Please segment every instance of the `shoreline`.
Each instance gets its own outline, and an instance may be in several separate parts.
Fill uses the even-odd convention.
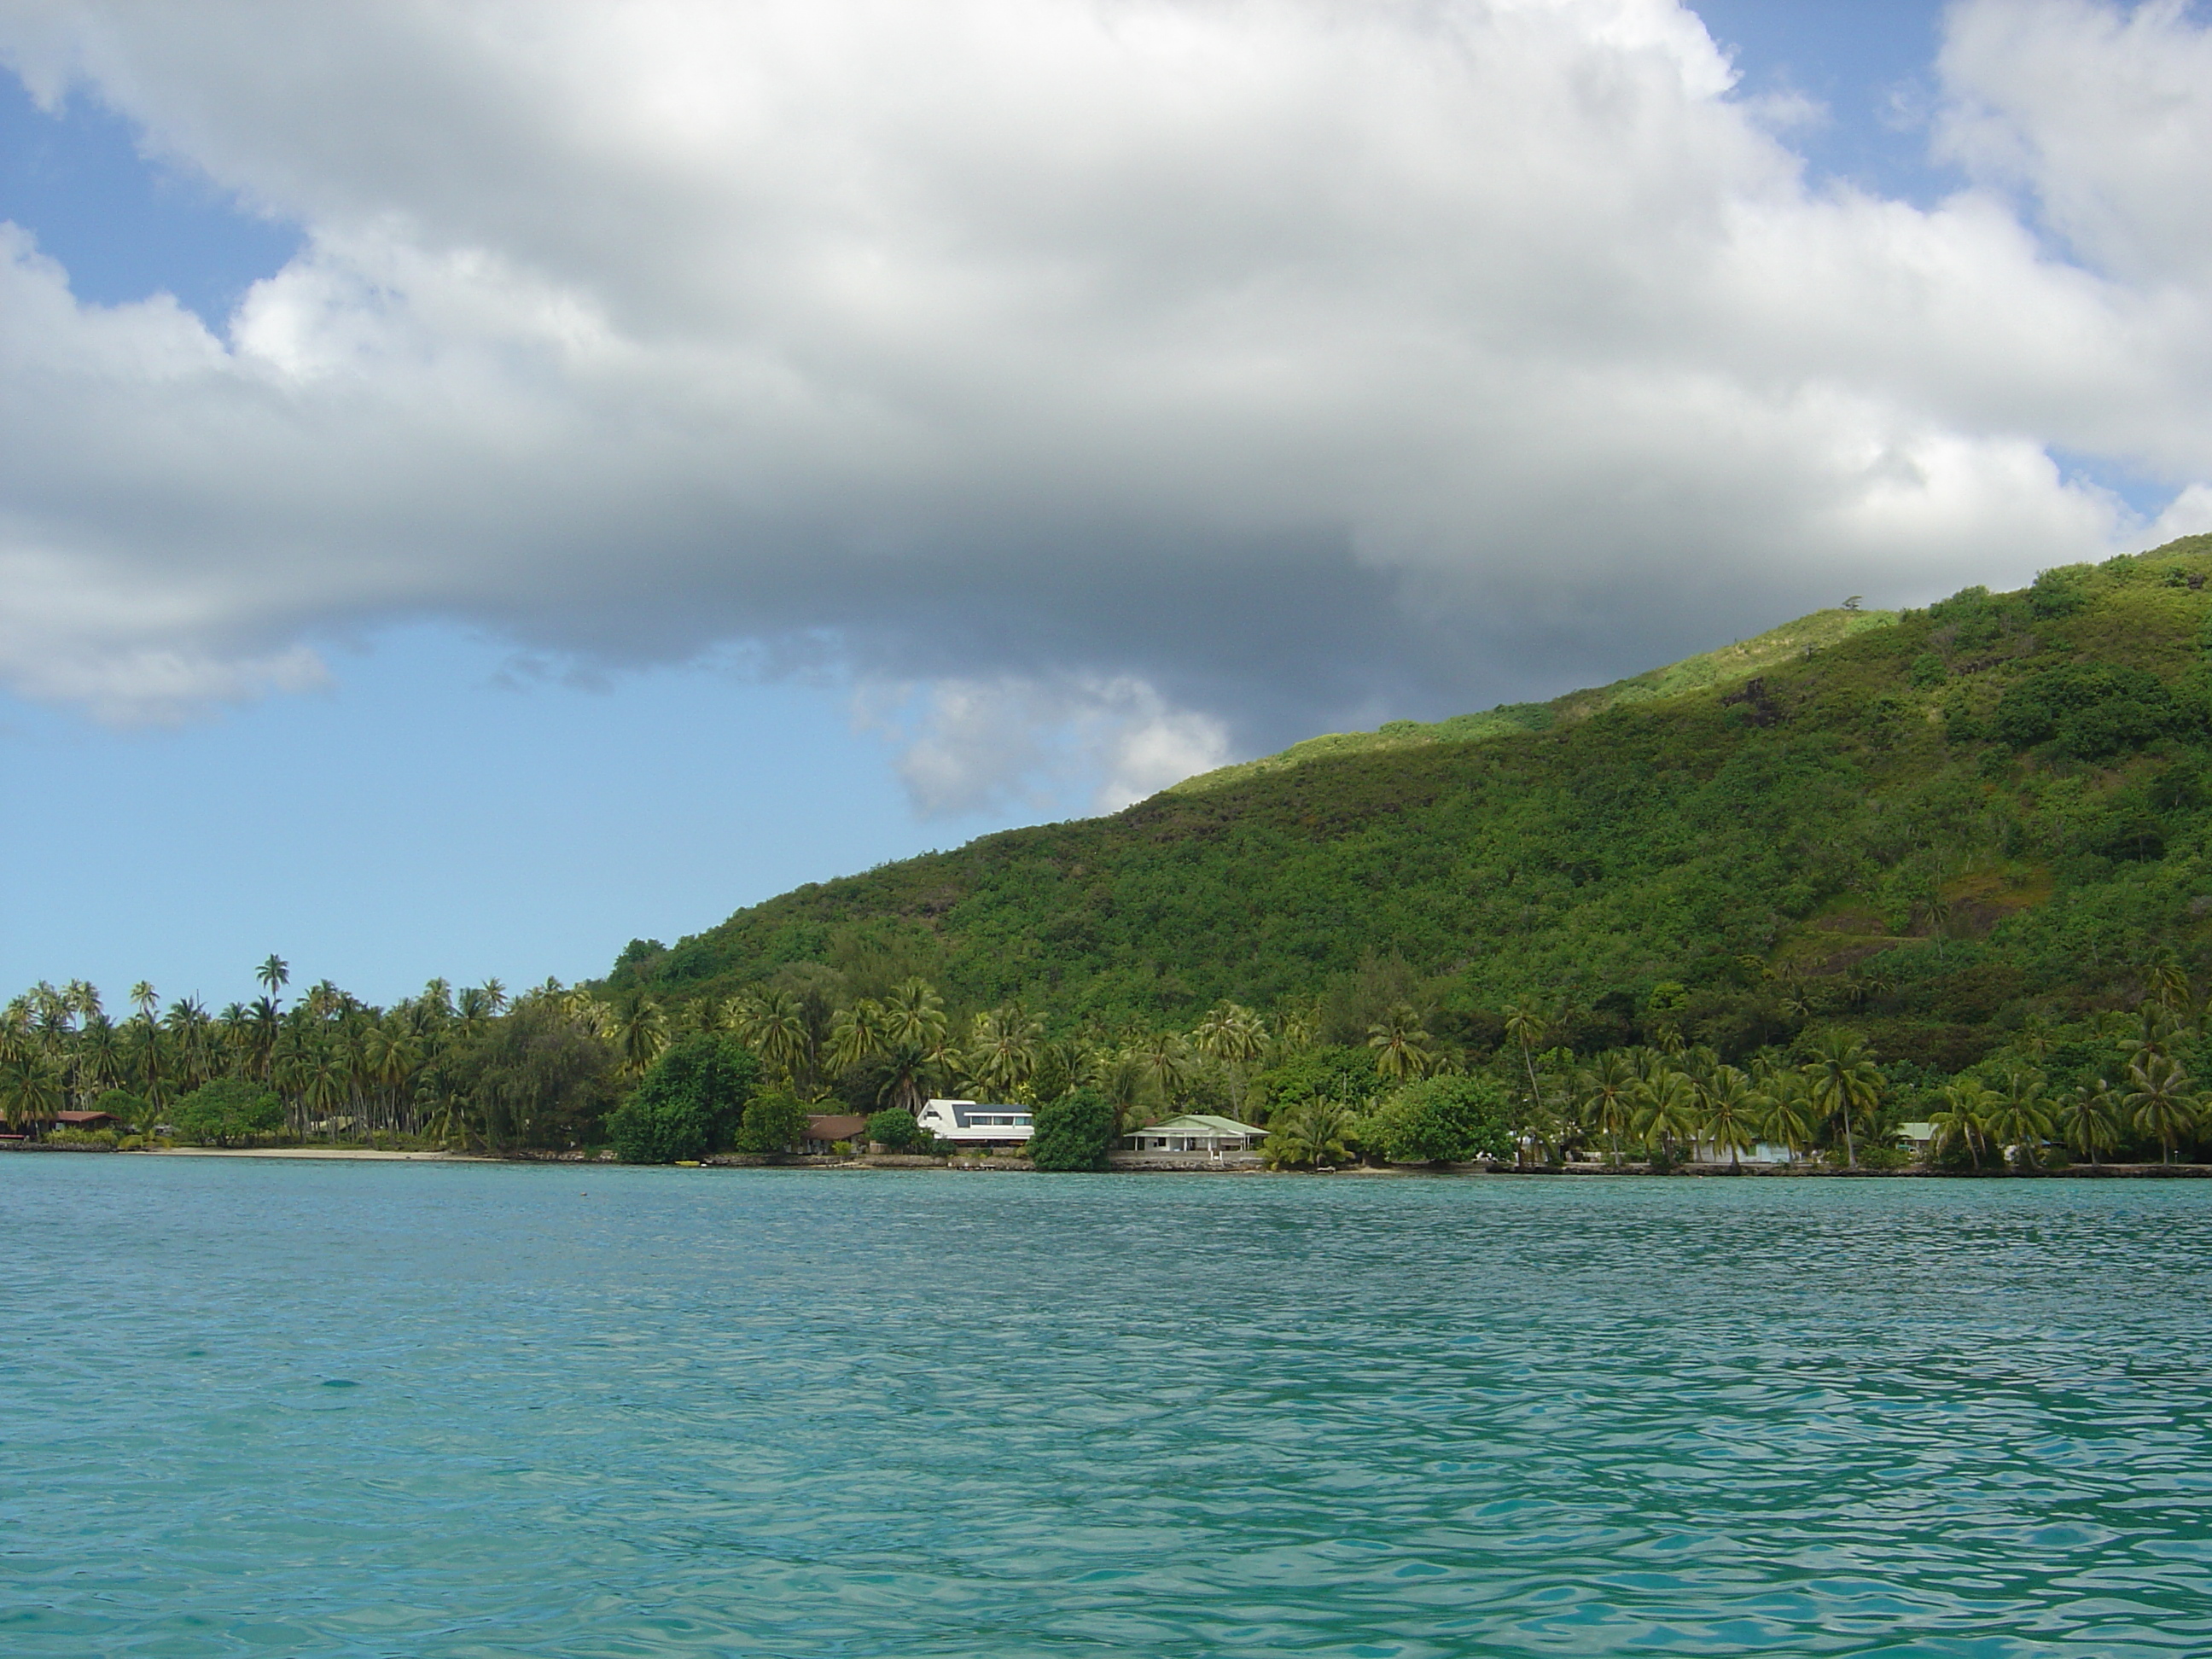
[[[1631,1178],[1924,1180],[2030,1179],[2212,1179],[2212,1164],[2087,1164],[2032,1171],[1954,1171],[1917,1167],[1887,1170],[1759,1166],[1694,1165],[1660,1173],[1638,1166],[1358,1165],[1323,1170],[1273,1170],[1254,1165],[1121,1164],[1097,1173],[1127,1175],[1449,1179],[1467,1177],[1541,1178],[1627,1177]],[[0,1146],[0,1151],[141,1157],[352,1162],[452,1163],[636,1168],[766,1169],[840,1172],[1039,1173],[1012,1160],[957,1164],[897,1154],[875,1158],[795,1158],[779,1162],[716,1157],[695,1164],[627,1166],[574,1153],[507,1154],[325,1146],[227,1148],[190,1146],[131,1149],[19,1143]]]

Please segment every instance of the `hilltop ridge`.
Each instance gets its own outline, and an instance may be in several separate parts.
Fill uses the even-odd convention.
[[[1753,637],[1599,687],[1577,690],[1546,702],[1495,705],[1492,709],[1424,723],[1404,719],[1386,723],[1372,732],[1327,733],[1301,741],[1275,754],[1198,774],[1170,787],[1170,793],[1196,793],[1316,760],[1438,743],[1476,741],[1548,730],[1561,722],[1588,719],[1611,708],[1674,697],[1747,679],[1765,670],[1816,651],[1867,629],[1893,625],[1897,612],[1837,607],[1816,611]]]

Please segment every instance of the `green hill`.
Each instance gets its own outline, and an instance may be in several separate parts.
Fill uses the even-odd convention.
[[[1408,994],[1437,1011],[1435,1024],[1480,1045],[1507,1000],[1531,995],[1571,1010],[1567,1026],[1586,1047],[1628,1038],[1659,997],[1692,1038],[1740,1052],[1817,1012],[1846,1012],[1894,1059],[1953,1070],[2023,1029],[2123,1005],[2152,952],[2205,961],[2212,908],[2212,683],[2206,664],[2212,536],[2130,557],[2048,572],[2020,593],[1969,590],[1922,611],[1818,613],[1764,636],[1602,689],[1440,722],[1316,738],[1277,756],[1203,775],[1113,816],[1007,832],[769,899],[672,947],[634,944],[607,982],[679,1002],[779,975],[860,996],[920,971],[969,1008],[1021,998],[1054,1027],[1184,1024],[1222,996],[1257,1006],[1320,997],[1347,1030],[1372,1000]]]

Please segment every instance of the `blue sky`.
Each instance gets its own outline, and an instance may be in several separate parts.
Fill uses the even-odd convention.
[[[250,993],[250,965],[269,952],[380,1000],[441,975],[461,982],[596,975],[633,934],[672,939],[772,893],[1008,825],[1096,811],[1188,769],[1330,726],[1439,714],[1633,671],[1808,606],[1847,582],[1893,603],[2039,561],[1999,505],[2015,471],[2057,504],[2079,545],[2154,518],[2197,475],[2192,456],[2063,410],[2021,442],[2003,391],[1973,384],[1929,394],[1905,425],[1982,446],[1942,513],[1977,518],[1970,550],[1865,574],[1843,554],[1790,567],[1787,503],[1735,576],[1715,564],[1716,605],[1638,605],[1639,576],[1546,591],[1534,570],[1585,560],[1618,529],[1562,530],[1562,558],[1534,558],[1550,497],[1470,520],[1450,546],[1504,538],[1467,615],[1510,620],[1485,647],[1449,622],[1461,577],[1395,520],[1334,542],[1292,529],[1191,530],[1226,520],[1075,483],[1053,505],[1054,453],[999,435],[989,508],[953,534],[889,506],[844,536],[883,561],[890,597],[862,603],[828,548],[818,505],[731,520],[753,531],[678,532],[613,589],[575,580],[561,526],[631,514],[710,517],[759,484],[641,463],[596,496],[587,478],[535,545],[563,550],[516,584],[493,573],[413,589],[388,572],[287,610],[250,605],[219,625],[149,623],[118,645],[96,629],[13,673],[0,702],[0,851],[10,872],[0,921],[0,984],[91,977],[113,999],[135,978],[217,1003]],[[0,215],[33,238],[81,307],[120,307],[168,293],[218,341],[285,365],[317,303],[382,318],[458,208],[436,183],[397,185],[421,234],[358,254],[396,220],[313,141],[224,125],[238,69],[175,35],[137,42],[137,59],[53,59],[0,40]],[[1715,0],[1698,10],[1738,70],[1737,103],[1809,99],[1820,113],[1767,130],[1804,160],[1812,198],[1838,184],[1930,211],[1968,179],[1959,150],[1930,156],[1942,9],[1925,3]],[[123,460],[83,485],[23,471],[1,483],[0,513],[81,534],[84,569],[131,556],[163,616],[200,616],[237,586],[220,544],[261,535],[255,501],[276,501],[258,572],[373,561],[300,539],[357,498],[337,485],[289,518],[317,483],[269,461],[173,537],[164,508],[124,514]],[[1696,459],[1638,499],[1646,525],[1700,497],[1764,489]],[[787,549],[732,586],[693,583],[722,540],[752,536]],[[618,270],[576,278],[619,325],[641,304],[688,307]],[[236,325],[240,302],[287,267],[323,278],[349,259],[343,277]],[[511,229],[515,186],[488,177],[471,234],[520,248],[537,228]],[[2020,222],[2062,261],[2092,233],[2028,205]],[[465,566],[466,552],[411,553],[410,520],[387,533],[407,569]],[[524,402],[506,386],[506,427],[471,468],[496,475]],[[611,434],[691,421],[629,404],[606,417]],[[453,509],[482,537],[504,534],[496,493]],[[143,351],[194,351],[188,332],[149,317]],[[234,418],[214,403],[149,429],[169,434]],[[1861,402],[1921,397],[1911,363]],[[1017,566],[1065,574],[1066,591],[1037,599]],[[198,690],[155,694],[172,653]],[[1727,165],[1771,195],[1742,139]],[[559,496],[577,471],[556,465],[532,492]],[[973,564],[927,565],[950,534]],[[527,358],[528,345],[487,347],[468,362]],[[1700,545],[1686,507],[1667,544]],[[295,648],[313,653],[312,671],[268,667]],[[498,304],[517,313],[540,302],[510,283]],[[865,477],[830,489],[832,502],[879,488]],[[2007,199],[2058,202],[2063,179]],[[347,441],[365,457],[383,440],[373,426]],[[428,99],[445,64],[416,65]],[[102,650],[136,668],[85,667]]]

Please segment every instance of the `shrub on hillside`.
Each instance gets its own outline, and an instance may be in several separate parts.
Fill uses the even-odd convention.
[[[1085,1086],[1036,1109],[1033,1118],[1034,1132],[1026,1149],[1033,1164],[1039,1170],[1066,1172],[1104,1170],[1115,1136],[1115,1115],[1112,1104],[1097,1090]]]
[[[2156,677],[2142,670],[2083,662],[2051,669],[2008,688],[1998,702],[1992,724],[1996,735],[2017,750],[2051,742],[2062,752],[2083,759],[2100,759],[2139,749],[2180,724],[2181,711],[2171,691]]]

